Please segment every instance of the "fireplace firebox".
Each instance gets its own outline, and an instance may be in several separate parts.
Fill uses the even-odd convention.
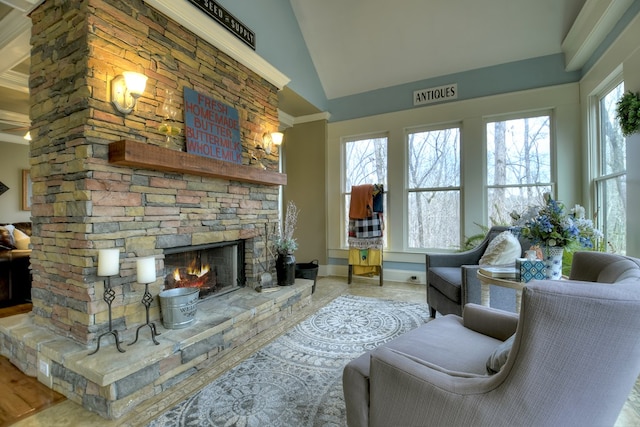
[[[165,289],[169,289],[185,287],[199,287],[199,297],[204,298],[215,295],[221,295],[245,286],[244,240],[217,243],[194,246],[171,248],[165,250],[165,263],[164,277]]]

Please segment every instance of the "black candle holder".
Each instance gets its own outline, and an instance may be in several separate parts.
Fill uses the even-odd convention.
[[[161,334],[157,332],[155,324],[149,320],[149,309],[154,297],[150,294],[148,288],[149,283],[145,283],[145,291],[141,303],[145,306],[146,314],[146,323],[139,326],[136,331],[136,335],[135,340],[128,345],[132,345],[136,343],[138,339],[140,329],[146,326],[150,327],[152,341],[157,345],[161,344],[156,340],[156,336]]]
[[[118,351],[124,354],[125,350],[120,347],[119,331],[113,329],[112,324],[112,304],[115,298],[115,293],[112,288],[110,282],[110,276],[107,276],[105,284],[105,288],[104,292],[103,299],[107,304],[108,308],[108,324],[109,330],[98,337],[97,348],[92,352],[88,355],[94,355],[100,348],[101,339],[105,336],[109,335],[113,335],[115,339],[115,343]]]

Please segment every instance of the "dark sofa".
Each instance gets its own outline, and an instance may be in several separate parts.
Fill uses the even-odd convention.
[[[31,287],[32,279],[30,267],[30,261],[31,249],[26,249],[23,242],[16,247],[16,243],[11,234],[7,232],[7,224],[0,226],[0,307],[6,307],[31,301]],[[31,222],[18,222],[20,223],[8,224],[30,237],[32,234]]]

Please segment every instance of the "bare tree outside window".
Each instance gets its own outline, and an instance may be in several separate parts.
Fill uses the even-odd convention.
[[[408,210],[407,214],[408,234],[408,247],[420,249],[436,248],[447,249],[459,249],[461,236],[460,225],[460,128],[450,128],[415,132],[407,134],[408,144]]]
[[[344,145],[345,174],[343,179],[344,185],[343,189],[344,213],[345,222],[344,226],[344,239],[343,244],[347,247],[349,212],[351,189],[354,186],[369,184],[383,184],[386,191],[387,185],[387,136],[347,141]],[[387,212],[386,199],[385,194],[383,211]],[[386,241],[386,227],[384,233]]]
[[[541,202],[543,194],[552,190],[551,171],[551,153],[550,114],[533,117],[528,117],[488,122],[486,126],[487,156],[487,195],[489,226],[511,224],[510,212],[523,212],[528,206]]]
[[[626,142],[616,118],[616,105],[624,92],[624,84],[620,83],[614,88],[603,95],[598,102],[599,116],[599,133],[598,159],[599,166],[595,182],[597,206],[597,225],[604,235],[604,240],[608,246],[605,250],[625,254],[626,250]]]

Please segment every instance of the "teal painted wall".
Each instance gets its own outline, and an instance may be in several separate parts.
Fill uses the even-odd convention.
[[[322,111],[327,111],[328,107],[327,100],[291,6],[289,0],[249,1],[227,0],[218,0],[218,3],[226,9],[256,34],[256,53],[292,80],[287,86]]]

